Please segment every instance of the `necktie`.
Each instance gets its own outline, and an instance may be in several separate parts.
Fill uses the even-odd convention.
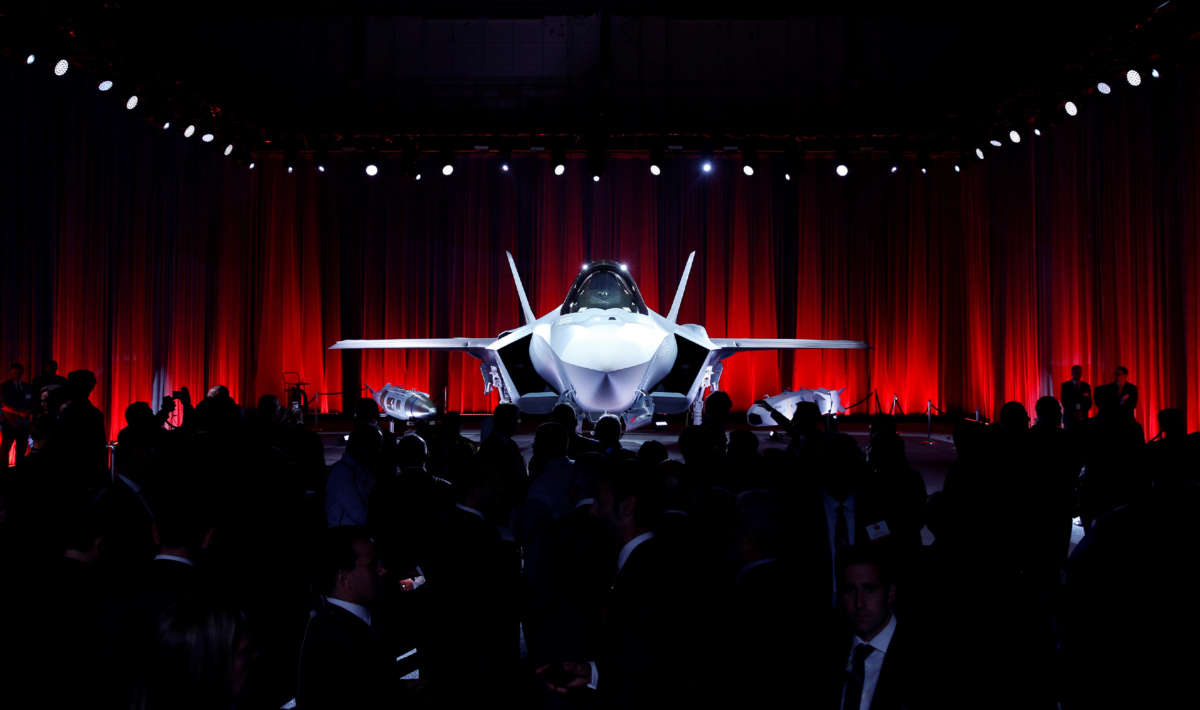
[[[862,644],[854,648],[852,663],[852,668],[847,681],[842,707],[842,710],[859,710],[865,677],[865,660],[875,649],[867,644]]]
[[[836,516],[834,541],[835,547],[839,550],[850,545],[849,539],[848,526],[846,516],[846,509],[844,505],[839,504],[836,509]]]

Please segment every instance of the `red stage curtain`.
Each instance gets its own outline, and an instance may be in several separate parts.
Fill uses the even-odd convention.
[[[564,177],[552,175],[545,155],[518,155],[505,175],[493,157],[461,156],[451,178],[429,163],[419,183],[406,176],[398,159],[385,158],[379,178],[366,178],[355,155],[337,155],[322,175],[306,160],[289,176],[277,156],[261,156],[254,172],[220,156],[220,148],[146,125],[72,78],[54,83],[9,68],[0,77],[10,101],[0,126],[8,169],[0,177],[2,212],[0,327],[4,356],[36,368],[43,357],[55,356],[63,371],[87,367],[100,376],[95,398],[117,433],[125,406],[188,386],[197,397],[219,382],[247,405],[264,393],[282,394],[282,372],[297,371],[311,392],[357,392],[388,383],[423,389],[455,410],[484,411],[496,402],[483,396],[478,364],[467,356],[417,352],[337,353],[326,348],[341,337],[493,336],[520,323],[521,315],[504,252],[512,251],[537,315],[557,307],[583,261],[607,257],[627,262],[651,308],[667,310],[689,250],[698,254],[680,320],[704,324],[712,336],[862,338],[874,346],[870,352],[747,353],[727,361],[722,383],[740,408],[783,387],[844,387],[846,404],[877,390],[886,410],[894,394],[905,413],[923,412],[927,403],[992,415],[1010,398],[1032,406],[1081,364],[1093,385],[1107,382],[1118,363],[1128,367],[1142,397],[1138,415],[1152,436],[1161,407],[1185,407],[1191,429],[1200,428],[1200,272],[1196,77],[1168,67],[1162,80],[1081,101],[1081,116],[970,163],[960,176],[941,158],[924,177],[909,163],[893,176],[882,159],[855,161],[848,179],[835,178],[830,160],[814,156],[787,182],[780,161],[765,156],[755,177],[743,177],[736,156],[717,156],[713,175],[704,176],[691,158],[669,158],[656,179],[643,158],[613,155],[600,182],[592,182],[583,159],[570,159]],[[349,398],[322,397],[322,411],[350,406]]]

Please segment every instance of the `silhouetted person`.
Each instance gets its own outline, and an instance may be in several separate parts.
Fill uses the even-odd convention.
[[[1090,384],[1082,380],[1082,366],[1074,365],[1071,369],[1071,379],[1061,384],[1060,389],[1060,398],[1063,410],[1064,427],[1071,429],[1084,423],[1089,419],[1092,406],[1092,392]]]
[[[331,469],[326,485],[325,514],[326,522],[329,527],[339,527],[348,526],[363,527],[367,526],[368,505],[372,491],[376,483],[376,471],[382,447],[382,432],[376,427],[366,423],[357,425],[351,433],[342,457]]]
[[[1095,400],[1099,410],[1099,416],[1113,423],[1123,423],[1133,421],[1135,417],[1135,412],[1138,402],[1138,394],[1137,387],[1128,381],[1128,369],[1119,365],[1116,369],[1113,382],[1096,388]]]
[[[486,463],[484,467],[495,476],[494,487],[499,495],[497,503],[501,511],[498,519],[505,528],[510,524],[510,515],[523,499],[526,491],[527,477],[526,465],[518,445],[512,438],[517,434],[520,410],[513,403],[500,403],[494,409],[491,424],[491,431],[480,444],[478,457]]]
[[[731,397],[724,391],[718,390],[711,393],[704,401],[701,425],[709,429],[723,451],[727,443],[726,438],[726,430],[733,405]]]
[[[559,404],[552,410],[551,419],[564,426],[570,432],[570,439],[568,447],[568,456],[573,460],[578,458],[583,453],[591,451],[599,451],[599,445],[594,439],[584,436],[578,432],[578,419],[575,411],[569,404]]]
[[[401,704],[401,685],[394,671],[394,655],[385,643],[375,618],[376,606],[383,596],[386,568],[382,565],[374,544],[363,528],[335,527],[328,530],[319,553],[320,574],[318,587],[324,594],[308,624],[301,647],[298,674],[297,706],[311,710],[353,708],[397,707]]]
[[[49,359],[44,362],[42,372],[40,375],[34,377],[31,384],[35,400],[40,399],[41,392],[45,387],[53,385],[64,386],[67,379],[57,374],[58,365],[55,360]]]
[[[8,378],[0,388],[0,405],[3,417],[0,442],[0,461],[6,467],[10,451],[15,447],[15,460],[18,465],[22,462],[26,454],[34,407],[34,389],[23,380],[24,367],[19,363],[13,363],[8,374]]]
[[[207,710],[211,708],[241,707],[249,685],[252,650],[247,621],[242,614],[222,605],[197,600],[164,610],[156,617],[148,660],[140,667],[129,707],[139,710]]]
[[[695,681],[697,644],[691,635],[698,632],[687,605],[696,595],[689,596],[680,585],[688,577],[653,532],[662,513],[661,484],[654,476],[627,466],[617,471],[611,480],[600,482],[594,513],[610,527],[618,552],[616,559],[616,576],[606,600],[601,642],[594,658],[563,660],[540,667],[537,672],[548,688],[563,695],[596,690],[602,707],[627,708],[659,708],[671,698],[686,705],[697,686]]]
[[[86,488],[98,488],[108,483],[107,438],[103,414],[91,403],[90,396],[96,385],[96,376],[90,370],[74,370],[67,375],[66,396],[67,402],[60,412],[55,444],[69,479],[74,485]]]
[[[606,414],[599,419],[595,425],[594,434],[599,445],[601,453],[611,456],[619,453],[622,449],[620,442],[622,434],[622,425],[620,419],[614,415]]]
[[[652,467],[660,463],[669,459],[669,452],[665,444],[656,439],[651,439],[644,442],[637,452],[637,458],[638,462],[648,467]]]

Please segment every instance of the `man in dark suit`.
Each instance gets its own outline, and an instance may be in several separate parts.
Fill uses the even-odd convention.
[[[1061,384],[1060,391],[1060,400],[1063,408],[1064,418],[1063,424],[1066,429],[1070,430],[1082,424],[1088,420],[1092,406],[1092,393],[1090,384],[1082,380],[1082,366],[1074,365],[1071,370],[1071,379]]]
[[[900,624],[895,615],[896,587],[884,558],[870,550],[852,550],[841,558],[839,568],[839,604],[851,632],[842,634],[833,662],[841,664],[844,672],[830,674],[839,680],[832,689],[836,703],[827,705],[845,710],[898,710],[902,708],[918,709],[934,705],[930,693],[935,684],[927,676],[928,659],[916,644],[920,635],[914,634],[908,623]]]
[[[322,574],[326,595],[308,623],[301,648],[298,676],[297,706],[305,709],[395,707],[399,704],[401,687],[394,671],[393,656],[382,641],[372,615],[373,607],[383,594],[385,569],[381,565],[373,543],[363,528],[339,527],[329,529],[321,554]]]
[[[592,660],[585,662],[561,661],[540,667],[537,672],[548,688],[562,695],[596,690],[601,706],[619,708],[658,708],[674,701],[685,707],[689,702],[688,692],[699,686],[692,677],[698,674],[694,653],[698,645],[686,620],[693,619],[689,604],[700,604],[701,590],[692,585],[684,589],[685,580],[696,579],[680,569],[669,548],[652,532],[662,514],[661,485],[652,474],[630,466],[616,472],[610,481],[600,481],[593,512],[608,524],[621,548],[617,554],[615,579],[605,602],[602,639]]]
[[[34,391],[23,379],[24,367],[19,363],[13,363],[9,372],[9,377],[0,387],[0,404],[3,410],[3,418],[0,424],[3,434],[0,444],[0,464],[6,467],[9,451],[16,445],[15,460],[18,466],[24,458],[27,450],[34,406]]]
[[[1103,417],[1113,423],[1122,423],[1134,421],[1134,415],[1138,401],[1138,394],[1137,387],[1128,381],[1128,370],[1123,366],[1117,366],[1115,374],[1114,382],[1096,388],[1095,400],[1099,410],[1099,416]]]

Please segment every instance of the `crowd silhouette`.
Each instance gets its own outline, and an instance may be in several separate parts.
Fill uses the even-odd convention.
[[[720,391],[707,398],[703,422],[681,430],[678,461],[659,440],[626,449],[619,418],[605,416],[585,437],[570,407],[560,407],[537,426],[528,462],[514,439],[520,423],[515,405],[498,405],[478,442],[463,435],[455,412],[398,435],[384,430],[372,400],[358,401],[343,455],[327,468],[321,438],[270,394],[244,409],[219,385],[194,404],[184,389],[154,408],[142,401],[129,406],[116,446],[106,443],[103,415],[89,400],[96,376],[80,370],[60,379],[47,363],[46,379],[30,392],[26,435],[34,444],[0,480],[0,563],[4,571],[6,701],[31,693],[40,707],[144,708],[605,707],[806,707],[831,709],[1148,707],[1189,691],[1190,640],[1200,628],[1196,602],[1200,441],[1179,409],[1159,413],[1160,435],[1147,444],[1121,388],[1096,394],[1112,404],[1097,417],[1078,415],[1082,385],[1065,383],[1074,399],[1066,420],[1059,400],[1045,396],[1033,411],[1009,401],[991,426],[961,418],[953,430],[956,456],[942,490],[929,496],[891,416],[872,418],[865,447],[849,434],[827,431],[817,406],[803,403],[770,442],[731,424],[732,401]],[[1071,551],[1073,524],[1085,533]]]

